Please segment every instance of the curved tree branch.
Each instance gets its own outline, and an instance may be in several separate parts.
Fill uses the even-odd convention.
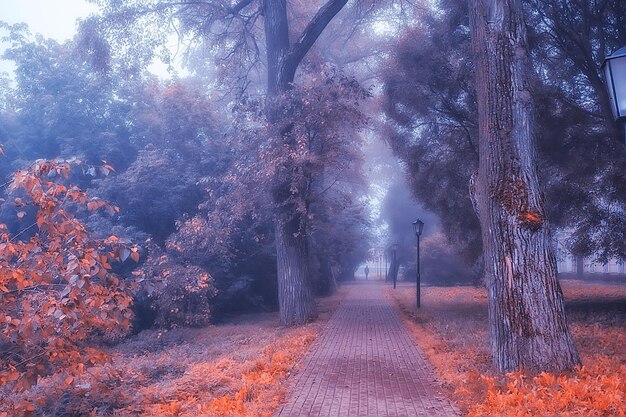
[[[342,9],[347,4],[347,0],[329,0],[325,5],[321,7],[303,31],[298,39],[292,46],[284,58],[282,65],[281,84],[285,85],[293,82],[296,70],[301,61],[330,22]]]

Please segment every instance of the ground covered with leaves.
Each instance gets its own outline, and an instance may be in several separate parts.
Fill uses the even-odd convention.
[[[626,284],[587,283],[579,281],[567,280],[562,282],[569,322],[584,365],[567,375],[510,373],[504,376],[495,375],[491,369],[488,333],[487,294],[483,288],[465,287],[427,287],[422,289],[422,307],[416,312],[414,286],[402,286],[388,290],[388,295],[403,313],[407,325],[418,343],[437,370],[441,379],[450,390],[451,395],[467,416],[624,416],[626,397],[626,349]]]
[[[0,390],[0,417],[14,417],[17,403],[22,416],[114,416],[118,417],[143,416],[179,417],[190,416],[241,416],[260,417],[273,415],[285,397],[287,378],[298,368],[298,361],[315,339],[345,293],[340,289],[337,294],[319,301],[320,318],[313,323],[299,327],[281,327],[277,313],[266,313],[235,318],[218,325],[195,329],[179,329],[167,331],[147,330],[107,350],[110,356],[108,363],[86,369],[80,376],[63,380],[51,377],[38,383],[36,387],[18,394]]]

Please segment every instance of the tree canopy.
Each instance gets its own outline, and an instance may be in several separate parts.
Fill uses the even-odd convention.
[[[527,2],[525,9],[530,26],[529,43],[534,71],[533,92],[537,108],[539,171],[545,190],[549,218],[554,225],[570,233],[569,247],[574,253],[585,256],[594,254],[604,261],[610,258],[625,259],[624,233],[626,223],[623,167],[626,161],[610,111],[599,67],[604,56],[624,42],[622,1],[606,1],[597,9],[586,2],[576,2],[566,5],[560,1]],[[476,96],[474,90],[474,65],[469,44],[469,31],[466,2],[442,0],[439,12],[430,14],[421,25],[405,35],[395,47],[393,65],[387,69],[385,77],[385,105],[392,148],[406,164],[414,193],[429,209],[438,214],[447,236],[470,261],[481,255],[479,229],[466,188],[478,164]],[[579,42],[584,38],[586,47]]]

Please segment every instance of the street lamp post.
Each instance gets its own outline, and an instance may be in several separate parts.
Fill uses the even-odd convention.
[[[421,220],[417,219],[412,223],[413,225],[416,237],[416,290],[416,303],[418,309],[421,305],[420,298],[421,300],[421,293],[420,286],[421,282],[420,271],[420,237],[422,233],[424,224]]]
[[[613,114],[616,122],[624,122],[625,145],[626,147],[626,45],[605,58],[602,64],[602,70],[606,84]]]
[[[392,246],[393,255],[392,264],[392,269],[393,287],[395,290],[396,286],[398,269],[397,266],[397,252],[399,244],[395,243]]]

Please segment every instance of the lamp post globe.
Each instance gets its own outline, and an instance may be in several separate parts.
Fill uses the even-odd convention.
[[[608,92],[611,107],[615,121],[626,123],[626,45],[605,58],[601,67]],[[626,142],[626,134],[625,139]]]
[[[424,224],[419,218],[412,223],[413,225],[416,236],[421,236],[423,229]]]
[[[416,219],[412,224],[413,224],[414,231],[416,236],[416,303],[418,309],[421,305],[421,292],[420,285],[421,287],[420,264],[420,237],[422,233],[424,224],[420,219]]]

